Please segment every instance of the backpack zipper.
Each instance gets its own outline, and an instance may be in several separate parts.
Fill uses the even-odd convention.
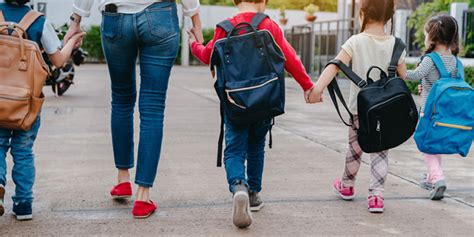
[[[270,83],[279,79],[278,77],[271,79],[266,82],[259,85],[248,87],[244,87],[236,89],[226,89],[225,91],[228,93],[238,92],[243,91],[257,89],[262,87]]]
[[[384,86],[372,87],[366,88],[368,87],[361,88],[360,91],[363,91],[378,88],[376,89],[383,88],[388,84],[394,80],[399,79],[401,78],[395,77],[390,79],[385,83],[385,85]]]
[[[269,84],[270,83],[280,79],[277,77],[259,85],[248,87],[244,87],[236,89],[226,89],[227,97],[230,103],[242,109],[247,109],[246,107],[239,104],[230,96],[230,93],[245,91],[250,90],[257,89]]]
[[[433,126],[434,127],[438,126],[442,127],[446,127],[451,128],[458,129],[466,131],[472,131],[472,127],[459,125],[453,124],[444,123],[440,122],[435,122]]]
[[[369,108],[369,110],[367,112],[367,118],[371,117],[369,115],[369,114],[373,109],[385,104],[389,103],[397,99],[405,96],[405,94],[400,94],[390,99],[377,104]],[[381,121],[377,120],[377,128],[380,129],[380,122]],[[370,128],[370,122],[368,119],[367,124],[367,128]]]
[[[6,96],[0,95],[0,99],[10,100],[21,101],[26,101],[29,99],[27,98],[18,97],[10,96]]]
[[[382,139],[381,126],[381,122],[379,118],[377,121],[377,123],[376,130],[379,136],[378,135],[379,139],[379,146],[382,146]]]

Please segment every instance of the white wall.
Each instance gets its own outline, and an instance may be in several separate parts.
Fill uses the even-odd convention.
[[[72,7],[73,0],[34,0],[35,4],[42,3],[46,3],[46,16],[57,26],[61,25],[68,22]],[[228,17],[235,15],[237,11],[236,7],[213,6],[202,6],[201,11],[201,15],[203,24],[203,28],[214,28],[217,23]],[[284,28],[289,28],[294,25],[306,24],[305,15],[304,11],[287,10],[286,15],[289,20],[287,26]],[[101,21],[101,16],[97,6],[97,0],[93,8],[91,18],[84,19],[83,24],[86,27],[93,25],[99,25]],[[318,20],[333,20],[338,18],[337,13],[317,12]],[[279,20],[279,11],[274,9],[269,9],[266,13],[272,18],[277,21]],[[180,14],[180,21],[181,19],[181,12]]]

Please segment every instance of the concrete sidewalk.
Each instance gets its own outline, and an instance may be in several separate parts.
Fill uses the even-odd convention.
[[[42,117],[42,126],[36,147],[37,159],[37,180],[35,187],[34,221],[18,222],[11,216],[11,195],[14,189],[10,178],[7,187],[6,205],[9,210],[0,220],[0,236],[19,235],[72,235],[76,236],[91,235],[155,236],[160,235],[205,236],[300,236],[365,235],[446,236],[470,236],[474,231],[474,165],[473,154],[466,160],[455,157],[446,157],[444,161],[450,197],[438,202],[427,200],[427,192],[417,187],[416,182],[425,169],[420,155],[412,141],[392,151],[390,158],[390,174],[386,186],[386,212],[379,215],[369,214],[366,205],[367,188],[369,183],[369,165],[362,166],[357,184],[357,198],[351,202],[341,201],[331,190],[331,182],[342,173],[346,143],[347,130],[339,120],[328,97],[323,105],[315,106],[304,105],[301,91],[292,80],[288,80],[287,99],[287,114],[279,118],[274,129],[274,149],[267,150],[263,197],[267,205],[261,212],[254,214],[255,222],[249,229],[241,230],[234,227],[231,221],[231,196],[227,189],[224,169],[215,168],[216,146],[219,125],[218,104],[207,67],[176,67],[173,72],[168,96],[164,146],[156,183],[152,196],[159,206],[159,212],[146,220],[134,220],[131,215],[132,203],[115,203],[109,197],[109,189],[114,185],[116,174],[113,163],[109,124],[110,96],[108,75],[105,65],[88,65],[79,68],[77,84],[62,98],[54,98],[47,87],[48,96]]]

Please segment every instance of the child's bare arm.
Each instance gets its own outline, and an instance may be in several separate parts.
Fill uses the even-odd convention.
[[[70,38],[70,40],[65,44],[61,50],[53,54],[49,54],[48,56],[52,64],[56,67],[62,67],[66,62],[66,61],[70,59],[73,50],[78,42],[80,42],[85,34],[86,33],[79,33],[81,34],[77,34]]]
[[[405,62],[404,62],[400,64],[399,64],[397,68],[397,71],[400,78],[405,79],[407,78],[407,66]]]
[[[311,103],[315,103],[322,102],[322,94],[324,90],[332,81],[336,76],[339,71],[338,67],[334,65],[329,65],[329,66],[325,68],[316,83],[312,92],[309,97],[310,104]],[[337,55],[336,59],[340,60],[341,61],[345,64],[349,64],[351,60],[351,56],[348,54],[343,50],[342,49],[338,55]]]

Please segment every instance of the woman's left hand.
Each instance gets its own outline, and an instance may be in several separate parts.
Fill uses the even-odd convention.
[[[191,31],[188,31],[189,41],[188,40],[189,44],[190,45],[191,45],[195,42],[197,42],[197,40],[195,35],[193,31],[194,30],[189,30]]]

